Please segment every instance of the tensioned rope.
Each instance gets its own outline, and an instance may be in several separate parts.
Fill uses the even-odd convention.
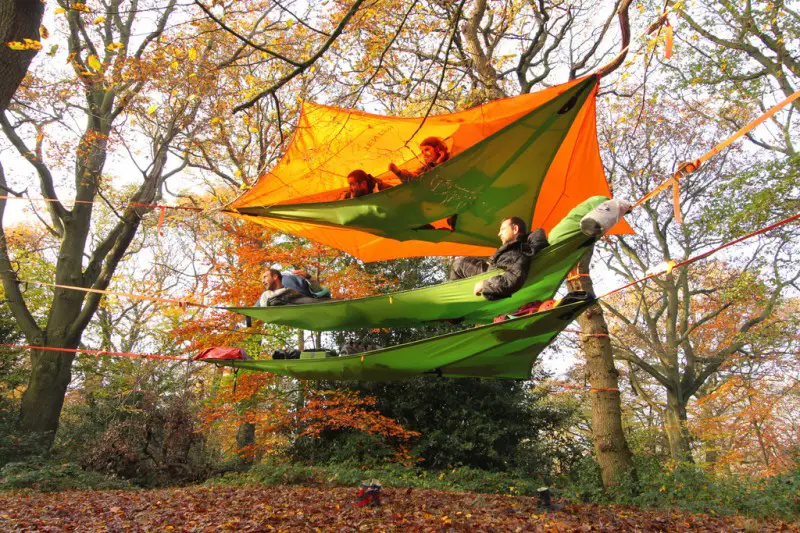
[[[744,126],[695,160],[681,164],[675,173],[635,203],[634,207],[641,205],[671,186],[673,187],[673,203],[676,221],[682,222],[679,206],[679,180],[699,169],[702,164],[744,136],[756,127],[775,115],[780,110],[800,97],[800,89],[772,107],[761,115]]]
[[[128,352],[121,352],[75,348],[77,349],[31,345],[7,344],[0,344],[0,347],[48,351],[61,352],[79,354],[87,354],[97,356],[106,356],[123,357],[139,359],[154,359],[163,360],[188,361],[189,359],[185,357],[160,355],[156,354],[140,354]]]
[[[627,284],[607,292],[597,297],[601,299],[626,289],[632,286],[663,274],[668,274],[675,269],[695,262],[710,256],[724,249],[756,236],[767,232],[771,230],[794,221],[800,219],[800,212],[780,221],[723,244],[706,252],[702,253],[679,262],[671,261],[666,264],[664,269],[633,281]]]
[[[120,203],[115,207],[124,208],[141,208],[156,209],[160,210],[157,226],[157,230],[160,235],[163,235],[162,231],[162,227],[165,221],[167,209],[200,212],[208,211],[211,209],[202,208],[191,206],[155,204],[150,204],[134,202]],[[10,200],[34,202],[57,203],[62,203],[71,205],[80,204],[103,204],[106,203],[94,200],[64,200],[49,198],[17,196],[0,195],[0,200]]]
[[[43,286],[73,290],[90,293],[94,293],[117,296],[133,299],[152,301],[175,304],[184,307],[190,306],[204,308],[210,308],[211,306],[195,302],[188,301],[169,298],[165,298],[112,291],[100,289],[89,288],[67,285],[33,281],[20,281],[20,283],[26,283],[32,285]]]

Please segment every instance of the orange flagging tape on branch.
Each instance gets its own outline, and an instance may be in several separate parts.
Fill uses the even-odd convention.
[[[598,297],[598,300],[626,289],[632,286],[661,275],[672,271],[672,269],[687,265],[710,256],[724,249],[756,236],[767,232],[773,229],[800,219],[800,212],[792,216],[765,227],[723,244],[713,249],[698,255],[676,263],[670,261],[668,267],[665,271],[653,273],[610,291]]]
[[[152,354],[138,354],[126,352],[119,352],[85,349],[77,349],[53,347],[30,345],[4,344],[0,344],[0,346],[19,349],[24,349],[50,351],[73,353],[80,353],[98,356],[105,356],[124,357],[140,359],[147,359],[170,360],[186,362],[190,360],[189,358]]]
[[[33,281],[21,282],[34,285],[43,286],[73,290],[84,292],[95,293],[123,297],[133,299],[152,301],[175,304],[183,307],[190,306],[204,308],[211,308],[204,304],[182,300],[142,295],[105,290],[49,283]]]
[[[761,124],[773,116],[784,107],[800,98],[800,89],[774,106],[723,141],[694,161],[681,164],[675,174],[663,182],[633,205],[639,206],[671,186],[673,187],[673,198],[676,221],[682,221],[678,205],[679,195],[679,180],[697,170],[704,163]]]

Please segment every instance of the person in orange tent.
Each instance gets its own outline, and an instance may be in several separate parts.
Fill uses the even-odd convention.
[[[385,184],[380,180],[360,169],[356,169],[348,174],[347,178],[349,190],[344,193],[340,199],[350,199],[359,197],[391,187]]]
[[[389,163],[389,170],[393,173],[404,183],[416,178],[440,164],[448,160],[450,156],[448,148],[444,140],[438,137],[428,137],[420,143],[424,164],[416,170],[401,169],[394,163]]]

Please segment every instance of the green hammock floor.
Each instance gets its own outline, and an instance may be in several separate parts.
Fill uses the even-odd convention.
[[[463,319],[466,323],[481,324],[489,323],[498,315],[513,312],[527,302],[552,298],[571,269],[595,240],[580,232],[580,219],[607,198],[598,196],[590,198],[573,209],[550,233],[551,245],[534,257],[524,287],[508,298],[492,301],[473,294],[472,290],[476,281],[496,276],[498,271],[488,272],[482,275],[424,288],[350,300],[331,300],[318,303],[257,308],[232,307],[226,309],[269,323],[316,331],[347,330],[366,328],[409,327],[444,319]]]
[[[572,321],[594,301],[570,304],[519,318],[469,329],[414,342],[361,354],[313,359],[281,360],[213,361],[214,364],[249,370],[269,372],[305,379],[388,381],[423,375],[451,377],[482,377],[528,379],[534,362],[542,350]]]

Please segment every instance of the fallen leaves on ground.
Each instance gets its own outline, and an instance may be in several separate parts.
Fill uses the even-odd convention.
[[[632,531],[644,532],[689,530],[698,531],[800,531],[800,527],[780,522],[759,522],[741,517],[726,518],[687,514],[675,511],[658,511],[612,506],[588,505],[567,505],[558,511],[544,512],[538,509],[535,498],[409,489],[383,489],[384,504],[380,507],[358,508],[353,506],[357,488],[310,487],[209,487],[204,486],[175,489],[125,491],[42,493],[0,493],[0,531],[276,531],[498,531]]]

